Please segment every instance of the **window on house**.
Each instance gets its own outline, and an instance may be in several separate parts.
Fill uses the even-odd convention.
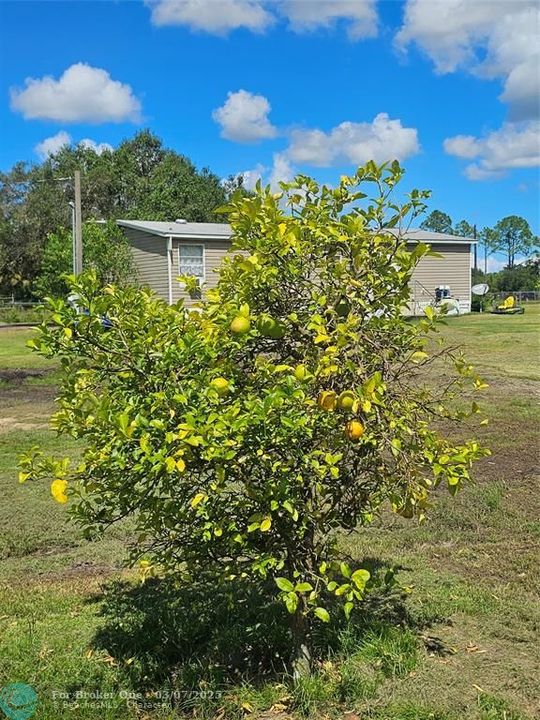
[[[198,278],[202,283],[204,280],[204,247],[201,245],[188,245],[180,244],[178,248],[179,258],[179,275],[192,275]]]

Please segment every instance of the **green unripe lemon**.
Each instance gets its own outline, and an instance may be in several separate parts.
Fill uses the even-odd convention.
[[[239,315],[233,319],[230,325],[230,330],[235,334],[244,334],[248,332],[251,326],[249,318]]]
[[[269,337],[273,339],[281,339],[285,334],[285,327],[280,323],[274,319],[270,317],[265,317],[259,322],[258,328],[261,334],[265,336]]]
[[[336,314],[340,317],[346,317],[349,313],[351,308],[349,303],[345,299],[341,299],[334,307]]]
[[[351,410],[353,406],[355,401],[355,397],[353,391],[347,390],[341,393],[338,398],[338,408],[345,410]]]

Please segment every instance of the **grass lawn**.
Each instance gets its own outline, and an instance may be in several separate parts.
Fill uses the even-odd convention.
[[[403,588],[389,609],[394,621],[368,620],[362,631],[344,630],[337,654],[328,658],[311,679],[292,689],[285,679],[260,678],[255,684],[244,674],[233,684],[219,683],[216,672],[191,658],[185,669],[174,665],[190,643],[208,644],[208,638],[194,634],[205,605],[188,607],[180,595],[169,595],[156,584],[141,585],[133,572],[122,568],[130,526],[119,527],[99,542],[88,542],[66,519],[65,509],[51,501],[47,486],[16,483],[16,455],[35,444],[76,454],[76,445],[49,432],[46,422],[54,401],[55,365],[32,354],[23,346],[31,331],[0,330],[0,479],[3,501],[0,507],[0,687],[10,682],[29,682],[39,694],[36,720],[137,718],[151,720],[182,717],[283,719],[296,717],[389,720],[523,720],[539,717],[539,586],[540,496],[536,472],[538,456],[540,375],[538,366],[540,306],[530,305],[523,316],[471,316],[449,319],[442,331],[451,345],[462,345],[489,383],[483,399],[491,422],[476,434],[494,453],[479,464],[477,483],[453,500],[442,491],[429,520],[422,527],[392,515],[385,515],[370,528],[343,540],[356,556],[399,568],[398,579]],[[231,614],[215,615],[220,635],[240,644]],[[254,645],[267,637],[252,628]],[[176,705],[168,701],[171,688],[178,693]],[[219,606],[218,597],[205,604]]]
[[[0,369],[20,369],[49,368],[54,367],[54,361],[49,360],[29,351],[26,347],[26,342],[34,333],[33,329],[19,328],[15,327],[0,330],[2,334],[0,340]]]

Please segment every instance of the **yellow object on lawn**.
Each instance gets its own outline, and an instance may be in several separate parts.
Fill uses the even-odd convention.
[[[511,295],[510,294],[503,302],[503,303],[497,306],[497,309],[501,310],[505,310],[514,308],[515,306],[515,297]]]

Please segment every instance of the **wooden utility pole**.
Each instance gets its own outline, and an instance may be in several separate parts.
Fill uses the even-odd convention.
[[[477,243],[475,242],[474,246],[474,270],[476,271],[478,270],[477,257]],[[477,231],[476,224],[474,224],[473,229],[473,238],[476,242],[477,238]]]
[[[82,231],[82,215],[81,192],[81,177],[79,169],[74,171],[74,211],[75,227],[74,250],[74,271],[75,275],[81,274],[83,269],[83,254]]]

